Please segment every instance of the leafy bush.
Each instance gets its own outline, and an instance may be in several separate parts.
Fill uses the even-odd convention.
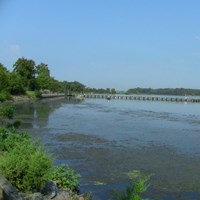
[[[18,129],[19,128],[21,124],[21,120],[16,120],[12,123],[6,124],[8,125],[5,127],[10,128]]]
[[[11,127],[19,127],[20,123],[19,121],[12,122],[14,121],[12,120],[14,116],[15,107],[14,106],[6,105],[2,105],[4,106],[0,106],[0,123],[2,126]]]
[[[40,191],[47,181],[51,179],[57,183],[58,187],[67,189],[77,191],[79,174],[74,173],[76,172],[67,165],[63,164],[52,167],[52,159],[49,154],[45,152],[39,143],[35,141],[26,133],[19,133],[14,129],[10,129],[0,128],[0,152],[4,152],[0,160],[0,174],[4,175],[19,191],[30,192]]]
[[[36,148],[34,144],[28,144],[25,142],[21,143],[18,143],[9,153],[5,153],[2,160],[0,162],[0,171],[18,190],[23,191],[33,192],[38,191],[42,188],[48,179],[49,176],[52,163],[51,160],[47,154],[41,149]]]
[[[0,161],[0,174],[3,174],[18,190],[22,191],[33,192],[38,191],[42,188],[49,178],[50,176],[52,164],[52,160],[49,155],[45,152],[41,146],[38,147],[38,143],[32,141],[30,137],[25,134],[18,134],[15,132],[8,132],[4,129],[0,131],[1,150],[4,151],[3,157]]]
[[[10,94],[11,93],[5,92],[0,92],[0,102],[3,102],[7,100],[11,100],[12,98]]]
[[[36,98],[41,98],[42,96],[42,92],[38,90],[35,90],[35,94]]]
[[[5,118],[12,119],[14,115],[15,109],[15,107],[14,106],[6,105],[7,106],[3,105],[5,106],[0,106],[0,117]]]
[[[0,128],[0,150],[3,151],[8,151],[13,149],[13,147],[14,147],[19,143],[24,142],[31,143],[31,139],[29,135],[26,133],[19,133],[14,129],[8,130],[10,129]]]
[[[21,121],[19,120],[12,120],[14,117],[15,107],[13,106],[7,105],[3,105],[5,106],[0,106],[0,124],[8,128],[19,128],[20,124],[21,126]]]
[[[54,166],[52,169],[51,179],[56,182],[58,187],[61,188],[69,189],[70,190],[74,190],[74,191],[78,189],[78,183],[79,185],[78,179],[80,176],[79,174],[75,173],[75,171],[69,167],[69,166],[65,164],[60,164],[62,165]]]
[[[13,95],[21,95],[25,94],[25,90],[23,85],[23,81],[21,76],[15,72],[11,72],[9,75],[9,84],[8,91]]]

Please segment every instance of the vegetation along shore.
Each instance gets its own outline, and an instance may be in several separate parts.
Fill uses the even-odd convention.
[[[132,88],[125,91],[118,91],[114,88],[105,88],[107,89],[99,88],[92,88],[85,85],[77,81],[70,82],[68,81],[60,81],[55,79],[51,74],[49,69],[48,64],[41,63],[37,65],[34,60],[21,57],[13,65],[13,70],[9,71],[7,67],[0,63],[0,102],[7,100],[11,100],[12,98],[16,101],[30,97],[28,98],[32,99],[40,97],[42,92],[48,91],[68,94],[75,93],[81,94],[84,93],[107,94],[143,94],[166,95],[186,95],[199,96],[200,94],[200,89],[170,88],[161,88],[157,89],[147,88]],[[22,95],[28,96],[26,98]]]

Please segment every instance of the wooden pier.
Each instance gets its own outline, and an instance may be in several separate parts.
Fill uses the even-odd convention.
[[[120,100],[134,100],[151,101],[157,101],[174,102],[185,102],[200,103],[200,96],[199,98],[191,97],[181,97],[171,96],[173,97],[165,96],[151,96],[145,95],[147,96],[139,95],[116,95],[98,94],[85,94],[84,96],[85,98],[102,99],[115,100],[113,99]]]
[[[114,94],[116,95],[104,94],[83,94],[85,95],[81,95],[82,98],[89,98],[98,99],[117,100],[131,100],[150,101],[154,101],[173,102],[185,102],[200,103],[200,97],[195,97],[189,96],[191,97],[179,96],[180,97],[174,96],[161,96],[143,95],[122,95]],[[69,96],[63,93],[56,93],[52,94],[42,94],[42,98],[48,98],[60,97],[64,97]],[[80,97],[80,95],[74,94],[70,96],[74,98],[78,98]]]

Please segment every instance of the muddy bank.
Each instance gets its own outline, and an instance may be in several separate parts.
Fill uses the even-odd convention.
[[[20,95],[22,96],[12,96],[12,102],[17,103],[30,102],[34,101],[34,99],[30,97],[25,95]]]
[[[52,100],[56,100],[64,98],[64,96],[62,95],[54,95],[42,98],[35,98],[25,95],[21,95],[19,96],[12,96],[12,99],[11,100],[7,100],[7,101],[1,103],[16,103],[14,104],[19,103],[27,103],[31,102],[29,103],[34,102],[40,100],[42,101],[44,99],[46,102],[48,98],[48,101],[54,99]]]

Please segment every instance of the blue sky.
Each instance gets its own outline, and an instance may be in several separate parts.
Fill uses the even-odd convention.
[[[79,81],[90,87],[101,88],[114,88],[121,90],[137,87],[166,88],[176,88],[180,87],[191,88],[200,88],[200,0],[0,0],[0,62],[11,70],[13,65],[18,58],[23,56],[28,59],[32,59],[38,64],[41,62],[48,64],[52,76],[59,80]]]

